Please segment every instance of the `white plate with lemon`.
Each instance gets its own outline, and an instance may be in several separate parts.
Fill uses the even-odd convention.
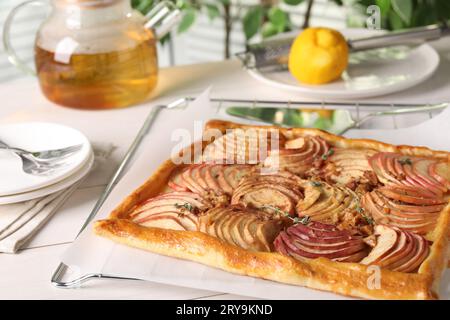
[[[277,88],[293,91],[307,97],[318,98],[322,100],[337,99],[341,100],[379,96],[400,91],[416,85],[430,78],[439,65],[439,54],[427,43],[416,46],[398,46],[355,52],[348,54],[345,39],[337,33],[325,34],[326,50],[317,46],[318,35],[313,30],[308,34],[303,35],[301,39],[297,38],[292,45],[289,60],[289,70],[277,71],[267,71],[256,69],[249,69],[249,73],[258,80]],[[371,34],[379,34],[379,32],[356,29],[342,30],[342,35],[348,39],[366,37]]]

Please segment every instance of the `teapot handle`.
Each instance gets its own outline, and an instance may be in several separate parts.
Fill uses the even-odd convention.
[[[26,6],[31,5],[47,5],[47,3],[41,0],[29,0],[31,1],[26,1],[13,8],[6,19],[4,24],[3,35],[3,41],[4,47],[8,57],[8,59],[12,64],[26,73],[31,75],[36,76],[36,72],[20,59],[12,46],[11,42],[10,31],[14,18],[19,11]]]
[[[174,26],[181,20],[181,13],[177,6],[173,3],[169,1],[165,0],[160,2],[147,13],[145,17],[147,21],[144,26],[148,29],[152,29],[157,39],[159,40],[169,33]]]

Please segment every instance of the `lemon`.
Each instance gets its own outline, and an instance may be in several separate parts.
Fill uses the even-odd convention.
[[[335,30],[327,28],[307,28],[297,36],[292,45],[290,50],[288,64],[290,73],[299,81],[306,84],[322,84],[330,82],[339,78],[348,65],[348,47],[345,39],[342,34]]]

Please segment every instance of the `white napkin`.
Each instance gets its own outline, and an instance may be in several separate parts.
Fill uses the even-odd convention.
[[[67,189],[55,193],[47,196],[19,203],[4,205],[0,205],[0,252],[9,253],[15,253],[34,236],[34,235],[51,217],[65,201],[76,189],[79,183],[77,183]]]

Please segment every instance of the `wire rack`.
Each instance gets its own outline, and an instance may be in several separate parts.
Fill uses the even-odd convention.
[[[408,108],[415,108],[419,109],[432,106],[428,104],[379,103],[329,102],[318,102],[289,100],[285,101],[279,100],[259,100],[214,98],[211,99],[212,107],[215,108],[215,118],[239,122],[243,122],[240,119],[226,114],[226,109],[231,106],[264,107],[323,109],[344,109],[349,111],[352,115],[353,119],[358,121],[370,113],[395,109]],[[131,162],[150,128],[161,110],[167,109],[186,108],[194,98],[190,97],[186,97],[175,100],[167,105],[159,105],[152,108],[143,125],[115,173],[104,190],[94,208],[83,225],[79,233],[81,233],[95,217],[113,189],[127,171],[129,163]],[[429,112],[420,112],[409,114],[392,115],[383,117],[375,118],[371,121],[364,123],[364,128],[373,128],[394,129],[412,126],[424,121],[430,119],[441,111],[448,103],[434,104],[435,106],[440,105],[441,107]],[[51,279],[52,284],[59,288],[78,288],[85,282],[90,280],[97,279],[140,280],[133,278],[113,276],[100,273],[89,273],[70,279],[70,267],[60,262]]]

